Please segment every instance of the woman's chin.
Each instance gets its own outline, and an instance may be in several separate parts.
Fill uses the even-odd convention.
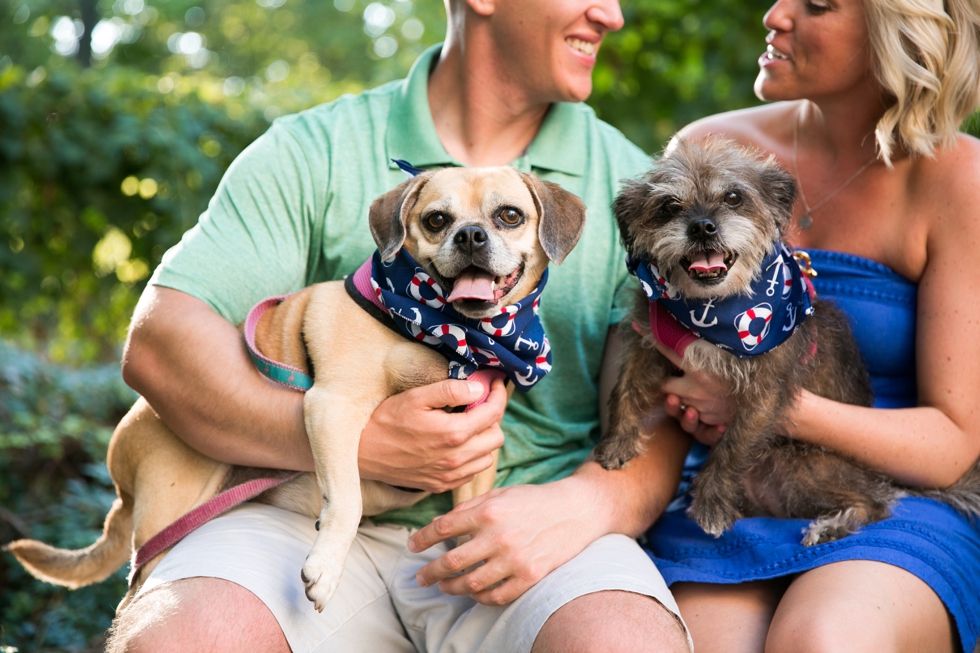
[[[768,75],[766,70],[760,70],[753,86],[754,93],[758,99],[766,102],[770,102],[799,99],[798,95],[788,92],[786,88],[774,80]]]

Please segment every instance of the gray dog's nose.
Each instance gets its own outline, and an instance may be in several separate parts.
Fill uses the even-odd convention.
[[[454,236],[453,239],[454,244],[467,253],[472,253],[485,245],[488,240],[488,236],[486,232],[482,227],[472,225],[461,228]]]
[[[717,226],[714,221],[708,218],[703,218],[695,221],[688,226],[688,236],[692,238],[703,240],[714,236],[717,232]]]

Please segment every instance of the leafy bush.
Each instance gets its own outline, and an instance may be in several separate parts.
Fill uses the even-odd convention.
[[[230,161],[268,125],[260,112],[246,105],[206,102],[208,80],[184,79],[172,94],[160,94],[156,79],[121,67],[75,75],[74,65],[54,70],[41,81],[34,80],[19,66],[8,66],[0,75],[0,276],[0,334],[45,343],[53,358],[75,360],[114,359],[142,284],[167,249],[194,223]],[[235,120],[228,116],[233,107],[239,110]]]
[[[757,60],[765,48],[762,16],[772,3],[768,0],[635,0],[623,3],[625,27],[605,38],[594,76],[595,91],[589,102],[604,119],[617,127],[646,151],[657,152],[675,131],[693,120],[719,112],[759,104],[752,91],[752,83],[758,72]]]
[[[73,369],[54,365],[0,341],[0,543],[27,536],[62,547],[78,548],[90,545],[100,534],[103,519],[116,494],[103,461],[113,426],[135,400],[135,394],[124,385],[117,365]],[[104,583],[72,592],[32,579],[7,552],[0,555],[0,648],[13,645],[23,651],[72,651],[101,650],[103,632],[109,625],[114,609],[125,590],[125,568]]]

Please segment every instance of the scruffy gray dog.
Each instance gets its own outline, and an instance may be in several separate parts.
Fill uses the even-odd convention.
[[[807,288],[789,251],[779,247],[797,194],[794,178],[774,161],[724,139],[693,144],[678,138],[675,148],[639,181],[629,182],[613,206],[633,270],[644,288],[627,323],[623,368],[610,400],[611,425],[593,455],[608,470],[622,467],[642,449],[641,420],[662,402],[662,385],[673,371],[670,362],[653,347],[651,329],[674,336],[693,328],[703,339],[690,338],[682,356],[688,369],[705,371],[725,379],[737,402],[737,410],[722,439],[714,446],[695,482],[690,514],[705,531],[718,537],[743,515],[814,519],[802,542],[808,546],[837,539],[869,523],[887,517],[895,500],[909,492],[884,475],[867,469],[837,453],[786,438],[780,421],[802,388],[839,402],[870,406],[873,397],[866,371],[844,315],[828,301],[801,297]],[[945,500],[966,513],[980,514],[980,465],[946,492],[917,492]],[[736,334],[729,340],[708,341],[708,332],[719,324]],[[673,306],[672,314],[688,320],[686,329],[658,310],[657,304]],[[783,306],[777,300],[796,292],[797,305]],[[786,339],[762,355],[757,352],[781,337]],[[736,304],[725,318],[722,308]]]

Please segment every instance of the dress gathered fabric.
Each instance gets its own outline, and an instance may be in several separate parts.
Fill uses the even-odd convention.
[[[684,513],[689,501],[690,483],[708,454],[706,448],[696,443],[687,459],[679,495],[647,534],[644,546],[669,585],[678,582],[733,584],[797,574],[830,563],[848,560],[869,560],[890,564],[906,570],[923,580],[936,592],[954,619],[962,651],[972,652],[980,636],[980,526],[941,502],[915,497],[904,498],[894,507],[891,517],[837,541],[806,548],[800,542],[809,520],[760,517],[742,519],[718,539],[708,535]],[[818,275],[813,282],[819,297],[834,300],[848,317],[872,381],[876,408],[899,408],[916,406],[915,329],[917,286],[883,264],[847,253],[807,249]]]

